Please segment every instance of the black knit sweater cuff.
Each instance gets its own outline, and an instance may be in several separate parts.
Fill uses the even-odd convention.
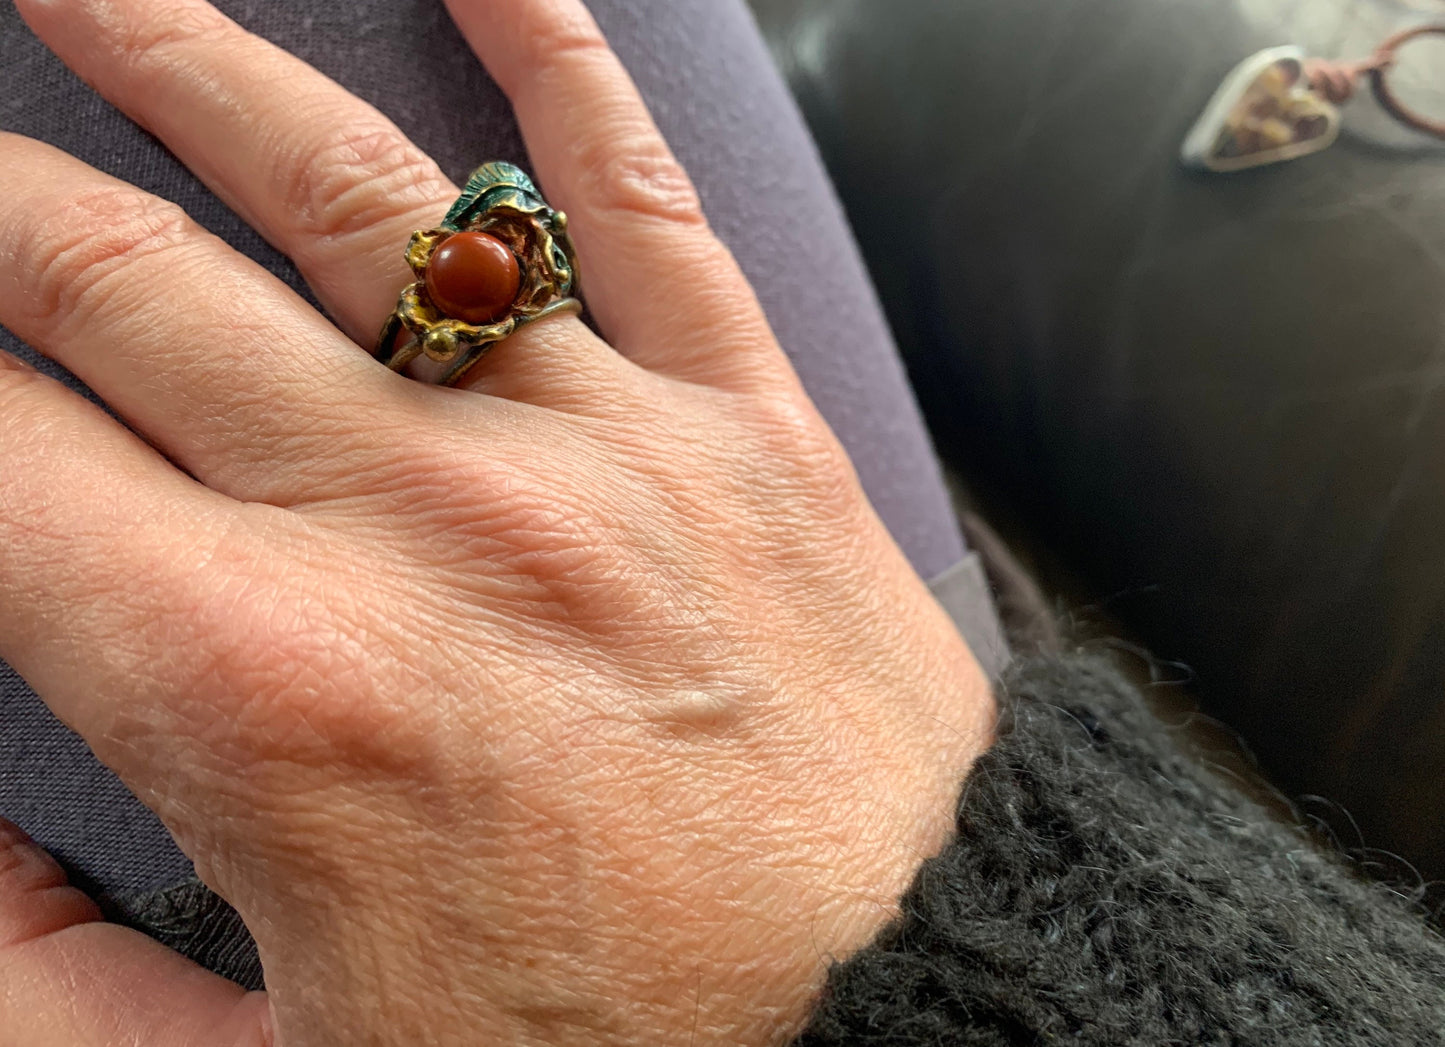
[[[1279,823],[1191,757],[1123,679],[1098,658],[1076,657],[1020,662],[1000,688],[1005,720],[998,743],[976,763],[959,802],[956,843],[923,867],[901,904],[902,915],[874,944],[833,969],[809,1025],[794,1045],[1093,1044],[1436,1044],[1445,1039],[1445,945],[1398,893],[1355,879],[1341,860],[1321,853],[1301,831]]]

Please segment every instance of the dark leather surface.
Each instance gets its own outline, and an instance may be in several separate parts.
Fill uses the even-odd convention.
[[[1431,17],[1445,22],[1445,2],[1347,3],[1340,0],[949,0],[757,0],[758,12],[840,187],[942,448],[998,512],[1018,521],[1085,576],[1087,588],[1163,656],[1189,664],[1205,707],[1237,728],[1288,793],[1320,793],[1350,811],[1360,834],[1335,810],[1345,843],[1397,850],[1429,876],[1445,876],[1445,146],[1398,129],[1364,95],[1347,107],[1342,141],[1314,159],[1233,177],[1186,174],[1175,161],[1180,142],[1225,72],[1255,49],[1293,41],[1320,55],[1362,57],[1390,30]],[[1410,98],[1445,116],[1445,43],[1421,44],[1402,71]]]

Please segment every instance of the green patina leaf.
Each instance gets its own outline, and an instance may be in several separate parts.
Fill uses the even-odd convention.
[[[511,189],[533,198],[539,195],[535,185],[527,174],[515,165],[502,161],[482,165],[472,173],[458,199],[447,213],[442,223],[443,227],[457,229],[462,227],[468,214],[486,210],[484,199],[498,189]]]

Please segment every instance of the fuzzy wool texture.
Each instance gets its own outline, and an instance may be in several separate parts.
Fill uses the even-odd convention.
[[[1445,1043],[1445,943],[1404,895],[1356,877],[1342,858],[1321,851],[1302,830],[1281,823],[1201,762],[1146,707],[1137,691],[1100,658],[1079,655],[1020,661],[1000,687],[1005,720],[997,744],[977,762],[959,801],[956,841],[923,867],[902,902],[900,917],[869,948],[834,966],[809,1025],[792,1047],[1070,1044],[1075,1045],[1404,1045]]]

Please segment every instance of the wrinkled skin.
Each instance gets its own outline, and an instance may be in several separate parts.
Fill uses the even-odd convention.
[[[0,652],[166,822],[206,882],[238,908],[259,943],[269,992],[249,995],[136,934],[110,925],[17,830],[0,831],[0,1036],[19,1046],[170,1045],[774,1043],[799,1028],[830,961],[864,945],[889,917],[918,864],[944,844],[961,781],[991,735],[992,700],[974,659],[873,514],[840,447],[800,388],[752,295],[591,20],[574,0],[452,0],[453,17],[516,105],[545,192],[571,216],[589,296],[607,343],[570,317],[547,320],[510,339],[475,370],[468,389],[442,390],[385,371],[363,351],[407,276],[399,247],[444,213],[458,190],[381,115],[197,0],[21,0],[25,20],[75,70],[157,135],[301,269],[340,327],[175,209],[33,140],[0,138],[0,322],[83,378],[140,436],[20,362],[0,357]]]

